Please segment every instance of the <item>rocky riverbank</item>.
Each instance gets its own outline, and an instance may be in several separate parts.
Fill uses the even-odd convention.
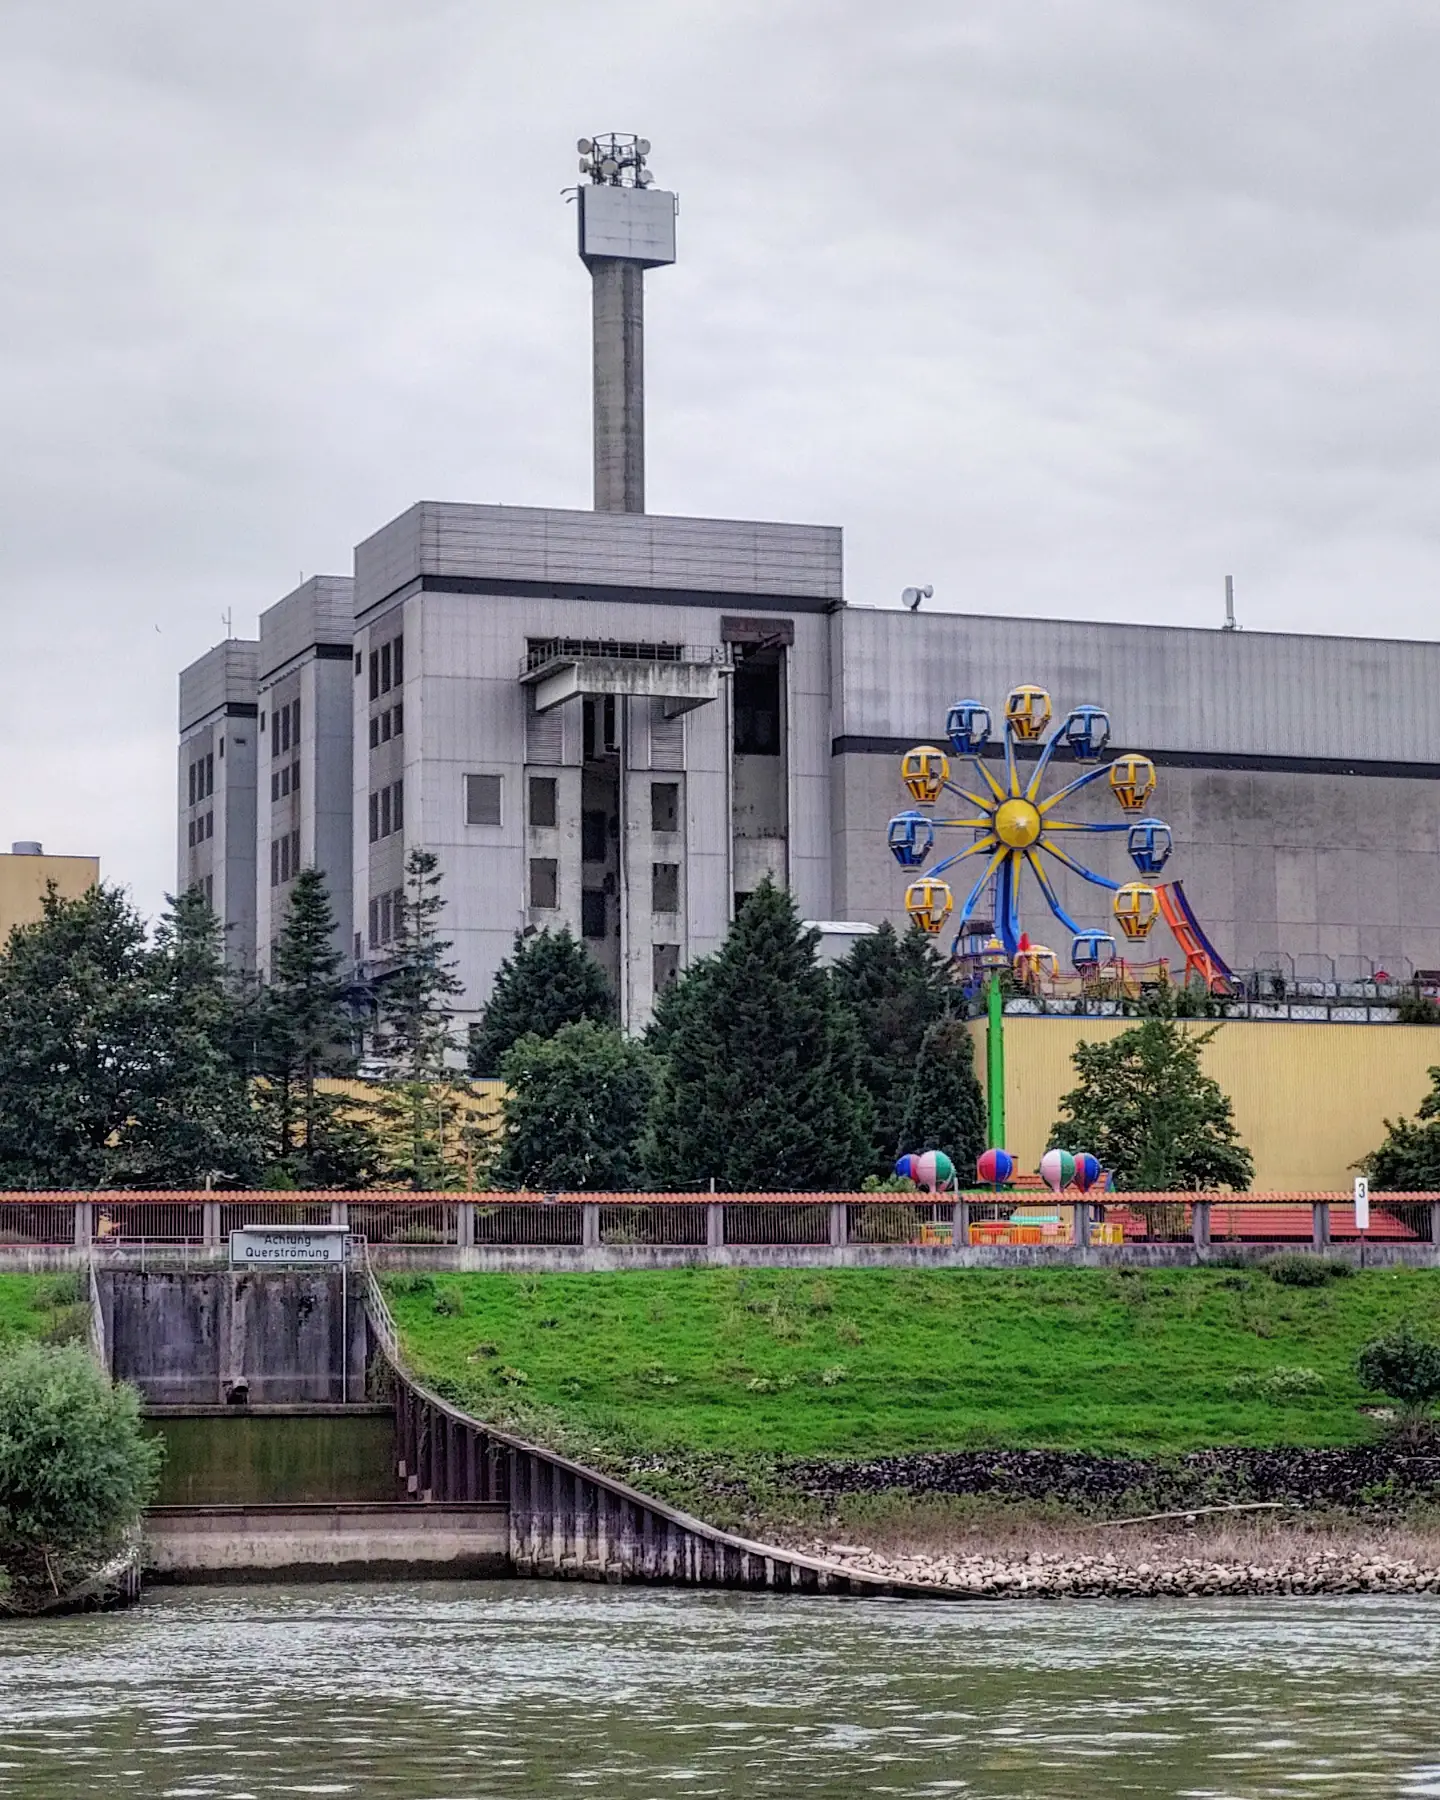
[[[1440,1534],[1403,1530],[1373,1533],[1310,1529],[1292,1524],[1247,1526],[1227,1523],[1211,1530],[1195,1527],[1174,1529],[1040,1528],[1008,1533],[1002,1527],[989,1542],[971,1537],[952,1544],[874,1546],[808,1539],[803,1548],[861,1572],[897,1581],[931,1584],[978,1598],[1113,1598],[1386,1593],[1440,1594]]]

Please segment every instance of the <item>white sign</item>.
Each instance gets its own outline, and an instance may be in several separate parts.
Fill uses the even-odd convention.
[[[1368,1230],[1370,1223],[1370,1212],[1368,1179],[1358,1176],[1354,1182],[1354,1207],[1355,1225],[1358,1230]]]
[[[345,1262],[348,1233],[343,1227],[251,1227],[230,1232],[230,1259],[231,1266],[294,1265],[340,1265]]]

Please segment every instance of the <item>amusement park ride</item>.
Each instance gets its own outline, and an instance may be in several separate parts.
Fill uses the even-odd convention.
[[[1001,746],[991,748],[992,714],[977,700],[960,700],[950,707],[945,727],[951,751],[924,744],[908,751],[901,762],[902,780],[918,805],[889,821],[888,844],[902,869],[923,869],[941,831],[969,832],[973,841],[940,860],[906,889],[905,910],[929,935],[938,935],[954,914],[953,956],[979,973],[1009,966],[1027,987],[1051,986],[1060,975],[1057,955],[1022,932],[1020,894],[1028,870],[1054,916],[1071,933],[1070,962],[1082,985],[1125,976],[1127,967],[1110,930],[1079,923],[1061,903],[1043,857],[1110,894],[1113,919],[1127,945],[1143,943],[1162,915],[1185,957],[1185,981],[1196,980],[1212,992],[1228,992],[1232,975],[1204,933],[1178,881],[1154,883],[1148,878],[1117,883],[1087,866],[1079,855],[1084,836],[1124,833],[1129,856],[1140,878],[1159,877],[1173,852],[1172,833],[1164,821],[1145,812],[1157,784],[1154,764],[1133,751],[1102,761],[1112,731],[1108,715],[1096,705],[1076,706],[1045,736],[1053,715],[1050,695],[1040,687],[1022,684],[1006,696]],[[1065,818],[1065,804],[1087,786],[1104,779],[1125,817],[1113,823]],[[955,894],[942,875],[969,859],[977,859],[979,873],[956,912]],[[1082,773],[1047,795],[1045,778],[1056,755],[1085,767]],[[964,804],[962,816],[936,818],[931,811],[946,793]],[[969,787],[952,779],[952,759],[974,773]],[[986,766],[986,751],[1004,766],[999,775]],[[1022,746],[1036,757],[1022,766]]]

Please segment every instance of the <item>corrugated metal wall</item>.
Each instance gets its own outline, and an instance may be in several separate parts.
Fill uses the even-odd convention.
[[[1059,717],[1076,704],[1094,702],[1111,711],[1116,745],[1155,750],[1193,750],[1239,754],[1440,762],[1440,643],[1072,622],[848,608],[836,617],[840,693],[834,721],[835,735],[895,736],[942,743],[946,710],[956,698],[976,697],[998,712],[1008,690],[1031,681],[1049,688]]]
[[[1427,1069],[1440,1063],[1440,1027],[1237,1021],[1223,1025],[1204,1055],[1204,1066],[1232,1099],[1237,1129],[1255,1159],[1255,1191],[1298,1192],[1344,1189],[1354,1180],[1353,1164],[1381,1141],[1385,1119],[1412,1114],[1429,1087]],[[1022,1170],[1034,1171],[1046,1147],[1061,1095],[1075,1084],[1072,1052],[1079,1041],[1106,1041],[1134,1024],[1133,1020],[1011,1016],[1005,1020],[1007,1147],[1019,1157]],[[984,1021],[971,1026],[982,1085],[985,1077]]]

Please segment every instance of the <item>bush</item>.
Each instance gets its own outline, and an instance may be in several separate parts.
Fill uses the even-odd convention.
[[[1323,1392],[1325,1383],[1319,1372],[1307,1366],[1278,1365],[1265,1373],[1236,1375],[1226,1386],[1230,1397],[1240,1399],[1259,1399],[1279,1404]]]
[[[1343,1261],[1322,1258],[1298,1252],[1291,1252],[1266,1259],[1263,1266],[1272,1281],[1282,1285],[1300,1288],[1313,1288],[1323,1286],[1334,1280],[1346,1278],[1353,1273],[1351,1266]]]
[[[122,1545],[154,1491],[162,1452],[159,1443],[141,1432],[138,1397],[133,1389],[112,1386],[84,1349],[25,1344],[0,1358],[0,1567],[11,1579],[10,1605],[25,1610],[60,1594]]]
[[[1357,1360],[1357,1372],[1363,1386],[1393,1398],[1415,1419],[1425,1417],[1440,1394],[1440,1343],[1418,1336],[1407,1322],[1398,1332],[1369,1341],[1362,1349]]]

